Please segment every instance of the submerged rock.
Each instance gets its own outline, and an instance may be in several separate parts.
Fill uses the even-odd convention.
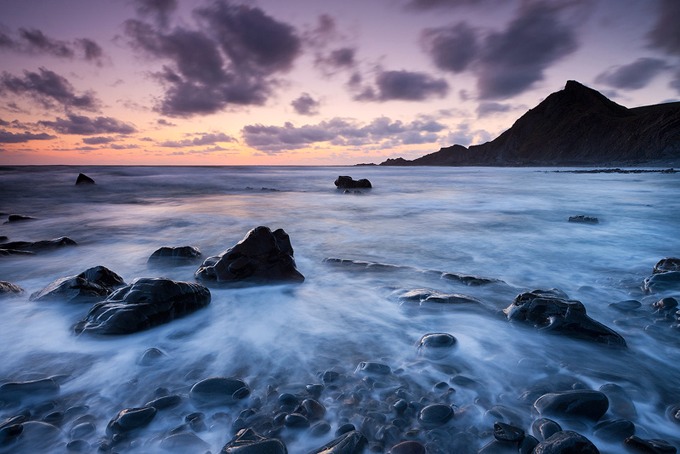
[[[401,291],[396,294],[399,294],[398,299],[404,303],[414,303],[420,305],[431,303],[449,305],[470,304],[481,305],[480,301],[473,297],[461,294],[449,294],[427,289],[412,289],[414,290]]]
[[[90,185],[95,184],[95,180],[90,177],[80,172],[76,180],[75,185]]]
[[[21,287],[15,284],[5,281],[0,281],[0,298],[15,296],[21,295],[24,291]]]
[[[94,305],[85,318],[74,327],[76,333],[86,332],[96,334],[128,334],[143,330],[165,323],[193,312],[208,305],[211,299],[210,291],[201,284],[175,281],[162,278],[140,278],[128,286],[118,289],[105,300]]]
[[[534,406],[541,415],[554,416],[572,418],[577,417],[581,417],[596,421],[600,419],[607,411],[609,407],[609,402],[607,397],[603,392],[592,390],[569,390],[558,392],[545,394],[536,400]]]
[[[547,439],[539,443],[534,449],[533,454],[569,454],[573,453],[584,454],[599,454],[599,451],[593,443],[584,436],[572,431],[562,431],[553,435]]]
[[[429,333],[423,336],[422,336],[417,345],[417,349],[419,354],[432,359],[440,359],[447,356],[456,345],[457,341],[453,335],[446,333]]]
[[[664,454],[676,454],[677,449],[664,440],[656,439],[643,439],[636,436],[632,436],[627,438],[624,443],[626,447],[641,453]]]
[[[36,301],[59,300],[78,303],[104,299],[109,295],[117,288],[126,285],[122,277],[104,266],[97,266],[88,269],[78,275],[60,278],[54,281],[38,292],[33,293],[29,299]]]
[[[194,402],[200,405],[227,405],[232,404],[246,397],[250,394],[250,390],[248,386],[244,381],[237,378],[225,377],[211,377],[198,382],[191,389],[189,395]]]
[[[203,281],[211,281],[219,283],[227,283],[248,282],[253,283],[300,282],[304,281],[304,276],[297,270],[293,256],[293,251],[288,234],[282,228],[272,232],[268,227],[260,226],[249,231],[241,241],[229,249],[217,256],[209,257],[194,274],[196,278]]]
[[[259,434],[252,429],[246,428],[239,431],[234,438],[225,445],[220,452],[222,454],[287,454],[287,449],[284,443],[278,439],[274,438],[267,438]]]
[[[16,214],[11,214],[8,216],[8,220],[4,223],[12,223],[25,221],[33,220],[37,219],[31,216]]]
[[[196,247],[192,246],[182,246],[178,247],[162,247],[153,252],[146,263],[153,264],[168,263],[166,264],[191,262],[200,258],[201,254],[200,250]]]
[[[108,423],[106,430],[108,435],[113,435],[122,433],[147,426],[154,418],[157,412],[157,410],[153,407],[143,407],[141,408],[130,408],[122,410]]]
[[[643,290],[648,293],[660,292],[680,288],[680,271],[668,271],[654,274],[645,279],[643,283]]]
[[[7,402],[18,401],[25,397],[31,397],[38,396],[43,397],[52,395],[58,393],[60,389],[59,383],[54,378],[45,378],[41,379],[15,382],[8,382],[0,385],[0,402]]]
[[[577,223],[594,224],[598,224],[600,220],[596,217],[587,216],[583,215],[575,215],[577,216],[573,216],[569,217],[568,221],[570,222]]]
[[[359,432],[355,430],[345,433],[323,446],[312,451],[308,454],[362,454],[364,447],[367,443],[367,439]]]
[[[509,320],[523,322],[532,325],[540,330],[561,334],[571,337],[605,344],[613,346],[625,347],[626,343],[623,337],[604,325],[590,318],[586,313],[585,307],[580,301],[569,300],[563,292],[557,291],[549,291],[536,290],[524,293],[517,296],[511,305],[506,308],[504,312]]]
[[[372,188],[371,182],[367,179],[354,180],[351,176],[338,176],[334,183],[337,188],[341,189],[345,189]]]
[[[74,246],[78,244],[68,237],[61,237],[49,240],[43,240],[35,242],[20,241],[4,243],[0,244],[0,255],[21,254],[29,254],[46,251],[68,246]]]

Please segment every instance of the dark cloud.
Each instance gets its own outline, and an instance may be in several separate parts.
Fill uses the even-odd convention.
[[[643,88],[649,84],[655,77],[671,67],[663,60],[654,58],[639,58],[634,62],[627,65],[619,66],[611,68],[598,75],[595,80],[598,83],[604,84],[617,89],[638,89]]]
[[[3,32],[0,31],[0,48],[7,48],[11,49],[15,47],[16,45],[15,41],[8,35]]]
[[[680,70],[678,71],[677,71],[674,79],[670,82],[670,86],[675,89],[679,94],[680,92]]]
[[[357,66],[356,55],[356,49],[351,47],[344,47],[335,49],[325,54],[318,53],[315,60],[315,66],[321,69],[325,75],[329,76],[334,74],[340,70],[351,70]]]
[[[137,131],[133,126],[111,117],[91,117],[69,114],[67,119],[61,118],[56,118],[55,121],[40,121],[39,124],[50,128],[62,134],[86,135],[109,134],[131,134]]]
[[[25,29],[21,28],[19,32],[21,39],[26,42],[31,50],[32,50],[62,58],[74,58],[75,53],[71,47],[67,42],[53,39],[46,36],[42,31],[35,29]]]
[[[512,110],[512,106],[505,104],[494,102],[481,102],[477,108],[477,113],[478,117],[483,117],[491,115],[498,113],[504,113]]]
[[[205,133],[192,139],[187,139],[179,141],[168,141],[160,143],[159,146],[173,148],[181,148],[197,146],[213,145],[219,142],[235,142],[234,138],[223,133]]]
[[[428,29],[424,30],[421,36],[422,43],[426,51],[432,58],[435,64],[438,68],[456,73],[466,70],[476,57],[479,50],[479,46],[477,34],[473,28],[466,23],[462,22],[454,26]]]
[[[110,137],[96,136],[98,137],[92,137],[84,138],[83,137],[82,142],[88,145],[92,145],[107,144],[115,141],[115,139]]]
[[[19,28],[17,37],[13,37],[0,31],[0,49],[3,49],[30,55],[39,54],[68,59],[81,58],[89,62],[101,65],[102,59],[104,55],[103,49],[93,40],[86,38],[82,38],[71,41],[58,40],[45,35],[41,30],[33,29]]]
[[[157,120],[157,124],[163,126],[176,126],[176,124],[162,118]]]
[[[319,113],[318,110],[320,106],[320,102],[314,99],[307,93],[303,93],[297,98],[291,102],[291,104],[297,113],[301,115],[315,115]]]
[[[54,139],[57,137],[44,133],[33,133],[26,131],[22,133],[13,133],[3,129],[0,129],[0,143],[23,143],[34,140],[49,140]]]
[[[138,13],[143,16],[149,16],[156,20],[159,25],[163,26],[167,26],[170,17],[177,7],[177,0],[134,0],[135,5]]]
[[[422,10],[426,10],[436,8],[452,8],[464,6],[475,6],[489,2],[486,0],[409,0],[406,4],[407,8]]]
[[[77,95],[73,87],[67,79],[50,70],[41,67],[38,72],[25,71],[23,77],[17,77],[5,72],[0,77],[0,93],[8,92],[21,96],[28,96],[36,100],[45,107],[52,108],[57,104],[62,106],[66,109],[80,109],[90,111],[97,111],[100,103],[92,93],[86,93],[82,95]]]
[[[404,144],[434,143],[438,137],[436,133],[442,131],[445,127],[433,120],[420,120],[407,124],[384,117],[380,117],[367,124],[362,124],[346,119],[336,118],[316,124],[297,127],[290,123],[286,123],[282,126],[248,125],[243,128],[242,133],[246,144],[251,147],[267,153],[274,153],[314,146],[321,143],[329,143],[333,145],[346,147],[371,145],[392,147]]]
[[[131,20],[126,22],[125,29],[133,47],[155,58],[170,61],[156,77],[166,86],[165,94],[158,107],[159,111],[168,116],[188,117],[193,115],[214,113],[233,105],[263,105],[275,87],[274,74],[289,70],[300,52],[301,43],[294,29],[287,24],[277,21],[259,9],[243,5],[232,5],[225,1],[217,1],[209,7],[196,10],[196,15],[201,21],[202,30],[191,30],[179,27],[167,33],[141,21]]]
[[[104,55],[103,49],[95,41],[85,38],[75,40],[76,45],[81,49],[85,60],[99,64],[101,64],[101,60]]]
[[[680,2],[676,0],[659,0],[658,15],[657,22],[648,34],[649,43],[651,47],[659,49],[669,54],[676,55],[680,55]]]
[[[354,98],[363,101],[387,101],[394,100],[421,101],[433,97],[444,97],[448,92],[449,87],[447,82],[443,79],[437,79],[427,74],[419,72],[403,71],[380,71],[377,75],[375,81],[376,87],[366,87]]]

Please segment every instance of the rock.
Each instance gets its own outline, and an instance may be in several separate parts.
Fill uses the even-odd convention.
[[[60,237],[50,240],[43,240],[35,242],[17,241],[19,242],[9,242],[0,244],[0,251],[6,251],[5,253],[0,255],[36,253],[55,249],[68,246],[74,246],[78,243],[67,237]]]
[[[207,258],[196,272],[195,277],[200,280],[221,283],[250,282],[255,283],[295,282],[304,282],[304,276],[297,270],[293,256],[293,251],[288,234],[282,228],[272,232],[268,227],[260,226],[249,231],[239,243],[217,256]]]
[[[225,445],[220,452],[222,454],[287,454],[287,449],[284,443],[278,439],[274,438],[266,438],[249,428],[239,430],[234,438]]]
[[[612,420],[604,420],[595,425],[593,434],[597,437],[604,440],[615,442],[621,442],[635,434],[635,427],[634,423],[626,419],[614,419]]]
[[[153,407],[143,407],[139,408],[130,408],[122,410],[109,422],[106,429],[106,433],[111,436],[147,426],[154,418],[157,412],[157,410]]]
[[[539,441],[543,441],[547,439],[551,436],[558,432],[562,431],[562,427],[556,422],[550,419],[546,418],[539,418],[532,423],[532,433]]]
[[[160,444],[161,448],[167,451],[171,451],[183,453],[191,452],[198,453],[202,453],[209,452],[210,448],[210,445],[195,434],[191,432],[181,432],[170,435],[162,440]]]
[[[585,437],[573,431],[562,431],[553,435],[546,440],[539,443],[534,450],[532,454],[599,454],[599,451],[593,443]]]
[[[661,299],[651,305],[658,312],[668,312],[676,310],[678,306],[678,302],[675,298],[671,297],[667,297]]]
[[[625,347],[626,343],[623,337],[611,329],[587,316],[585,306],[579,301],[569,300],[562,295],[549,291],[536,290],[524,293],[517,296],[511,305],[506,308],[504,312],[509,320],[530,324],[542,331],[561,334],[574,338],[620,347]]]
[[[608,306],[620,312],[632,312],[638,309],[642,306],[642,303],[636,300],[626,300],[608,304],[610,305]]]
[[[505,423],[499,422],[494,422],[493,434],[495,439],[502,442],[520,443],[525,437],[525,432],[520,428]]]
[[[677,449],[664,440],[654,439],[643,439],[636,436],[631,436],[625,440],[625,446],[638,452],[652,454],[676,454]]]
[[[399,300],[404,303],[415,303],[421,305],[431,303],[449,305],[472,304],[481,304],[480,301],[470,296],[459,294],[447,294],[433,290],[421,289],[413,289],[400,294]]]
[[[171,408],[178,406],[182,402],[182,398],[179,394],[170,395],[157,398],[145,404],[145,407],[153,407],[159,410]]]
[[[680,404],[669,406],[666,412],[667,415],[670,420],[677,424],[680,424]]]
[[[673,258],[665,258],[656,263],[653,269],[653,274],[656,274],[673,271],[680,271],[680,258],[676,258],[672,257]]]
[[[54,378],[43,378],[45,379],[40,379],[16,382],[8,382],[0,385],[0,401],[15,401],[20,400],[25,397],[42,396],[49,396],[58,393],[60,389],[59,383]]]
[[[338,176],[334,183],[337,188],[342,189],[351,189],[366,188],[364,189],[372,188],[370,181],[366,179],[355,180],[349,176]]]
[[[168,356],[167,354],[158,348],[153,347],[146,350],[143,354],[138,363],[142,366],[149,366],[153,365],[163,358]]]
[[[542,415],[563,417],[568,418],[581,417],[596,421],[600,419],[607,411],[609,407],[609,402],[607,397],[603,392],[592,390],[571,390],[545,394],[537,399],[534,406],[538,412]]]
[[[82,173],[79,173],[79,174],[76,180],[75,185],[92,185],[96,183],[93,179]]]
[[[15,284],[5,281],[0,281],[0,298],[17,296],[21,295],[24,291],[21,287]]]
[[[192,246],[181,246],[179,247],[162,247],[153,252],[153,253],[149,258],[147,263],[151,264],[170,263],[168,264],[177,263],[182,263],[191,262],[200,258],[201,254],[200,250],[196,247]]]
[[[190,391],[189,396],[196,404],[205,406],[228,405],[232,404],[246,397],[250,394],[250,390],[247,384],[243,381],[237,378],[225,377],[212,377],[203,380],[193,385]]]
[[[11,214],[8,216],[8,220],[4,224],[11,223],[20,222],[32,220],[35,220],[36,218],[29,216],[17,214]]]
[[[518,447],[518,454],[533,454],[535,447],[539,445],[539,440],[534,437],[530,435],[526,435],[524,439],[520,443]]]
[[[363,453],[363,448],[367,443],[367,439],[358,431],[354,430],[345,433],[323,446],[312,451],[308,454],[359,454]]]
[[[643,290],[648,293],[660,292],[680,288],[680,271],[668,271],[661,273],[657,273],[650,276],[643,281]]]
[[[34,293],[30,296],[30,300],[39,301],[60,300],[68,302],[79,303],[84,303],[103,300],[117,288],[126,285],[122,277],[104,266],[97,266],[88,269],[79,274],[74,276],[64,277],[54,281],[40,291]]]
[[[161,278],[140,278],[128,286],[118,289],[105,300],[94,305],[90,310],[85,319],[79,322],[74,328],[77,334],[85,332],[95,334],[127,334],[147,329],[186,315],[208,305],[211,299],[210,291],[202,285],[195,283],[182,282]]]
[[[360,362],[356,369],[356,372],[361,373],[376,375],[388,375],[392,373],[391,369],[388,365],[380,363],[374,362]]]
[[[443,404],[431,404],[423,407],[418,416],[418,419],[421,424],[426,427],[437,427],[445,424],[454,417],[454,411],[451,406]]]
[[[629,419],[633,420],[637,418],[637,413],[635,405],[633,401],[624,388],[619,385],[612,383],[607,383],[600,386],[599,390],[607,395],[609,402],[609,412],[613,415],[619,418]]]
[[[432,359],[440,359],[446,357],[457,344],[456,338],[450,334],[446,333],[429,333],[423,336],[422,336],[417,345],[417,349],[419,354]]]
[[[573,216],[569,217],[568,222],[578,223],[593,224],[598,224],[599,222],[598,218],[597,217],[593,217],[582,215],[575,215],[577,216]]]
[[[401,442],[394,446],[389,450],[389,454],[426,454],[426,448],[420,443],[416,441],[411,440]]]

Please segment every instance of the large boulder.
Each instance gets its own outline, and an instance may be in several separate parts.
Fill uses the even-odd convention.
[[[76,180],[75,185],[91,185],[95,184],[95,180],[90,177],[80,172]]]
[[[195,273],[196,278],[203,281],[210,281],[223,284],[243,282],[248,283],[303,282],[305,277],[297,270],[293,255],[293,251],[288,234],[282,228],[272,232],[268,227],[260,226],[249,231],[241,241],[219,255],[207,258]]]
[[[77,275],[60,278],[54,281],[38,292],[33,293],[29,299],[36,301],[59,300],[70,302],[93,302],[93,300],[100,301],[108,296],[117,288],[126,285],[122,277],[104,266],[97,266],[88,269]]]
[[[580,417],[595,421],[599,420],[607,411],[609,407],[609,401],[606,395],[600,391],[590,390],[568,390],[545,394],[535,401],[534,407],[542,416],[553,416],[571,418],[576,418]]]
[[[139,278],[130,285],[119,289],[113,293],[105,300],[94,305],[90,310],[85,319],[76,324],[74,328],[77,333],[87,332],[97,334],[129,334],[163,324],[193,312],[208,305],[211,299],[210,291],[201,284],[175,281],[163,278]]]
[[[530,324],[540,330],[565,335],[569,337],[601,343],[613,346],[625,347],[626,343],[623,337],[611,329],[589,317],[586,312],[585,306],[579,301],[571,300],[562,292],[558,290],[536,290],[523,293],[517,296],[511,305],[506,308],[504,312],[509,320]]]
[[[371,182],[367,179],[354,180],[351,176],[338,176],[334,183],[337,188],[342,189],[367,189],[372,188]]]

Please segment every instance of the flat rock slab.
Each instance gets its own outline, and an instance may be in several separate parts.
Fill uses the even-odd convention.
[[[60,237],[49,240],[43,240],[35,242],[22,241],[8,242],[0,244],[0,255],[9,255],[20,254],[18,255],[32,254],[64,247],[78,245],[75,241],[67,237]]]

